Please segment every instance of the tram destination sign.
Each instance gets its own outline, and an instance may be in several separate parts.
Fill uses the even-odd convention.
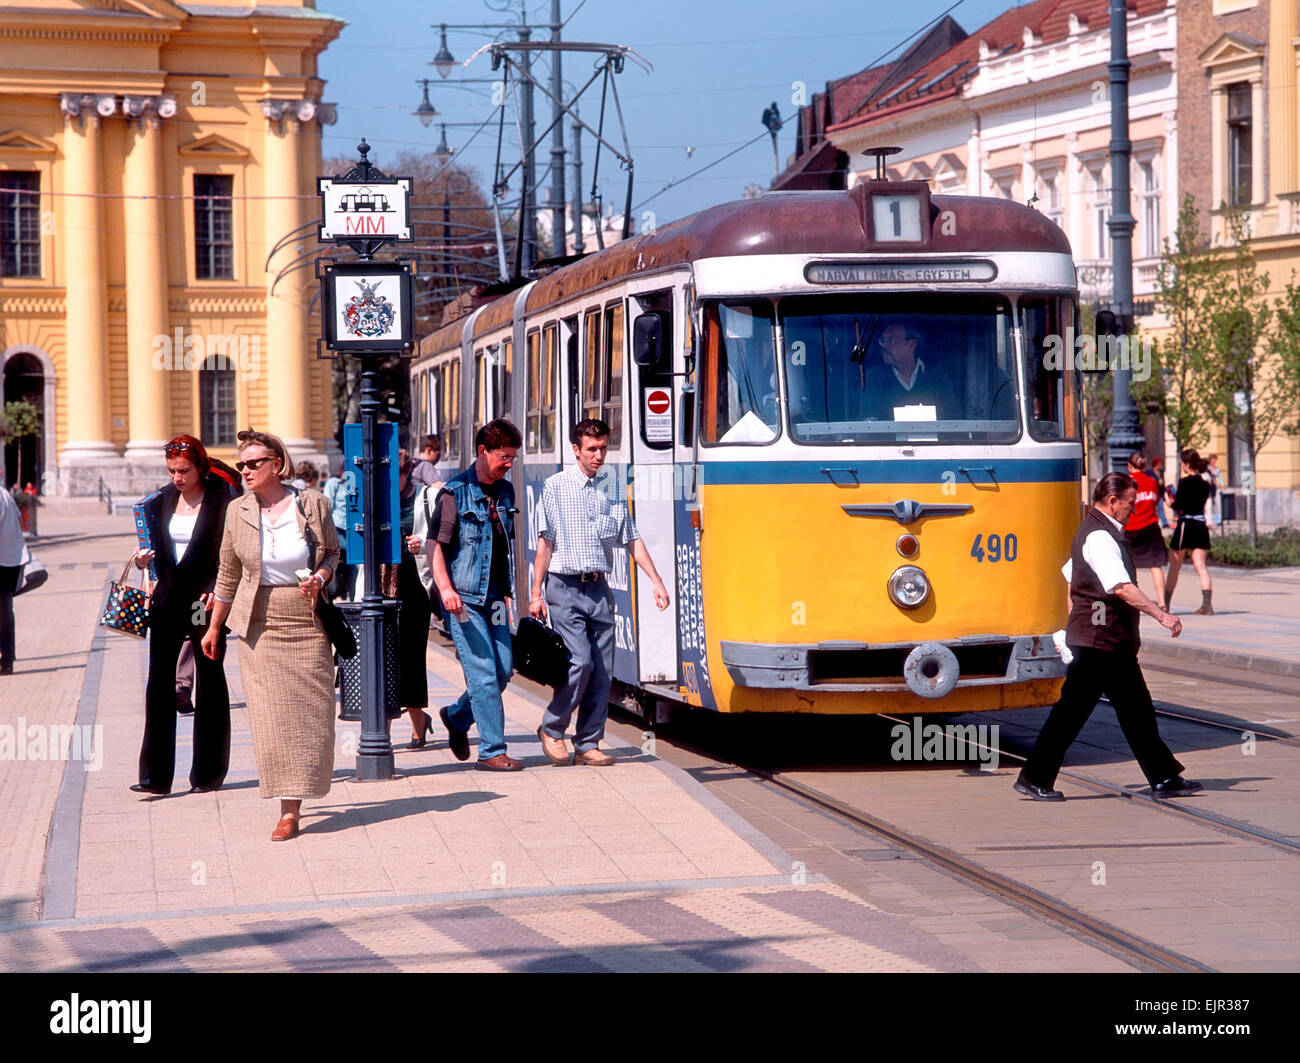
[[[994,262],[986,260],[958,261],[931,261],[813,262],[805,267],[805,279],[811,283],[827,284],[934,283],[985,282],[994,280],[998,274]]]
[[[340,178],[318,178],[318,191],[321,199],[322,221],[317,235],[321,242],[369,240],[408,242],[414,239],[409,214],[409,199],[412,188],[412,179],[408,177],[395,178],[374,178],[365,182]]]

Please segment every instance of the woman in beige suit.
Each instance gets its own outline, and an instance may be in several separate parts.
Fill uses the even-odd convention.
[[[297,835],[302,799],[328,795],[333,769],[335,703],[331,646],[315,610],[318,594],[331,579],[340,554],[329,502],[318,491],[296,491],[281,480],[294,475],[289,456],[280,438],[248,429],[239,433],[239,469],[248,491],[227,508],[212,616],[202,645],[205,655],[214,657],[223,623],[241,639],[239,662],[258,767],[261,797],[281,799],[281,816],[271,840],[287,840]]]

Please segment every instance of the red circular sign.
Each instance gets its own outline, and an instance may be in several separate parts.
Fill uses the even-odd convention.
[[[668,412],[670,408],[670,397],[667,391],[663,390],[655,390],[647,393],[646,398],[646,406],[649,411],[654,414],[663,414]]]

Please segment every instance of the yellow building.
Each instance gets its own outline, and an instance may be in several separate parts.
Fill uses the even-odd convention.
[[[217,457],[232,457],[235,431],[249,423],[283,436],[295,457],[334,461],[330,362],[316,359],[315,281],[311,268],[285,272],[296,259],[309,262],[315,241],[321,125],[334,122],[334,107],[322,103],[316,59],[341,30],[342,21],[314,10],[314,0],[228,0],[221,4],[134,0],[24,0],[0,0],[0,349],[6,400],[29,398],[43,414],[42,435],[6,449],[6,476],[39,482],[45,492],[94,494],[101,478],[118,492],[142,492],[162,482],[162,443],[181,432],[199,435]]]

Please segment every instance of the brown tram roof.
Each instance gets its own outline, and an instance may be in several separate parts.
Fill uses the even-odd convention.
[[[916,248],[867,240],[868,195],[872,192],[913,192],[927,187],[924,182],[865,182],[848,191],[798,193],[721,204],[624,241],[544,276],[530,289],[526,306],[530,314],[634,274],[687,265],[701,259],[755,255],[824,255],[896,253],[902,259],[919,254]],[[1070,245],[1063,231],[1038,211],[1014,202],[992,197],[931,196],[930,239],[925,254],[1025,251],[1071,254]],[[474,326],[476,338],[509,322],[515,296],[510,294],[489,305]],[[421,354],[458,343],[463,320],[440,329],[421,342]],[[942,215],[951,210],[951,224]]]

